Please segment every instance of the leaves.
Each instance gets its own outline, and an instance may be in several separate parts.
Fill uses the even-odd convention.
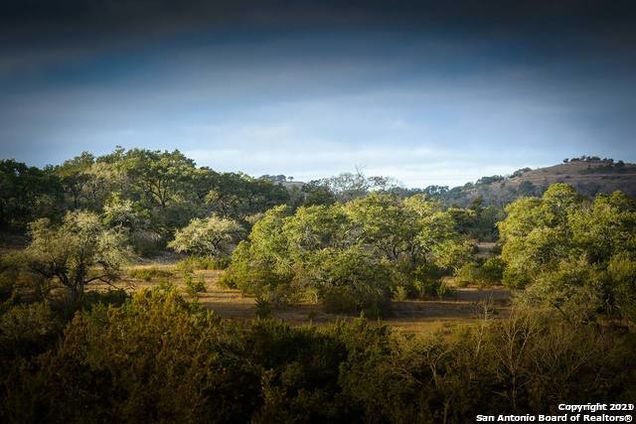
[[[82,295],[86,284],[96,280],[111,282],[118,278],[122,265],[127,261],[129,254],[123,234],[115,230],[106,230],[95,213],[77,211],[67,213],[61,226],[55,226],[47,219],[40,219],[31,224],[30,231],[32,242],[24,251],[24,260],[31,271],[48,279],[53,280],[69,289],[72,297],[76,299]]]
[[[194,218],[188,226],[176,232],[175,237],[168,245],[176,251],[199,256],[210,256],[218,259],[222,259],[230,254],[233,247],[237,244],[243,233],[243,228],[235,221],[228,219],[224,219],[214,215],[208,218],[202,219]]]

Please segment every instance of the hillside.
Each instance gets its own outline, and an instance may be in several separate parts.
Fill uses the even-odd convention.
[[[482,178],[475,183],[469,183],[461,187],[455,187],[442,195],[447,201],[461,205],[466,205],[478,197],[482,197],[485,204],[504,205],[517,197],[531,195],[541,195],[550,184],[557,183],[566,183],[574,186],[579,193],[588,196],[620,190],[632,196],[636,196],[636,164],[617,162],[606,160],[574,160],[548,167],[534,169],[526,168],[519,170],[507,177],[495,176]]]

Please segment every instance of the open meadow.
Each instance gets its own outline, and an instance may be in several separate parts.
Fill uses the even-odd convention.
[[[379,321],[392,327],[411,333],[432,333],[438,330],[473,324],[484,319],[504,318],[508,315],[510,308],[510,290],[503,287],[457,287],[442,298],[435,296],[428,299],[393,301],[391,313]],[[171,283],[186,297],[213,311],[222,318],[244,320],[253,319],[259,316],[256,297],[242,294],[240,290],[227,288],[218,282],[223,270],[195,270],[194,279],[203,283],[204,289],[194,294],[189,290],[184,281],[183,274],[175,264],[145,262],[144,264],[128,267],[122,279],[112,284],[96,284],[90,289],[99,291],[108,290],[114,287],[125,290],[130,293]],[[359,315],[329,313],[324,311],[319,304],[306,303],[281,306],[272,310],[268,316],[280,319],[292,325],[312,324],[317,325],[329,323],[339,320],[350,320]]]

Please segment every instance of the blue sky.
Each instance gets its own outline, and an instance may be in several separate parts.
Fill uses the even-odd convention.
[[[306,11],[281,21],[259,13],[257,21],[227,16],[222,22],[191,18],[153,20],[147,27],[125,26],[114,32],[92,28],[91,18],[71,20],[77,34],[61,31],[70,25],[65,21],[42,24],[43,19],[29,19],[25,28],[42,29],[42,38],[25,37],[21,29],[5,30],[0,37],[12,41],[0,49],[0,157],[11,157],[37,166],[60,162],[85,150],[103,155],[117,146],[180,150],[201,164],[223,171],[243,171],[253,175],[284,173],[303,181],[361,168],[366,174],[391,176],[412,187],[434,184],[459,185],[485,175],[505,174],[526,166],[535,167],[557,163],[566,157],[590,154],[636,162],[636,149],[633,144],[636,76],[633,38],[624,21],[595,22],[571,29],[569,17],[561,10],[557,16],[562,24],[540,31],[542,19],[553,22],[551,9],[536,22],[503,13],[494,16],[517,21],[495,26],[456,18],[453,25],[425,25],[422,19],[410,20],[407,8],[385,23],[380,9],[369,16],[355,12],[341,22],[336,9]],[[416,16],[432,19],[425,9]],[[584,12],[574,22],[588,17]]]

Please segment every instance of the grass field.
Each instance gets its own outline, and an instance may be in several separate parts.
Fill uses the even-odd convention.
[[[509,311],[510,291],[500,287],[483,289],[468,287],[455,289],[452,295],[444,299],[434,298],[422,300],[393,301],[393,314],[382,321],[404,331],[413,333],[428,332],[464,325],[469,325],[484,317],[495,318],[507,316]],[[223,271],[215,270],[195,270],[194,279],[204,282],[205,290],[197,294],[199,303],[224,318],[233,319],[249,319],[257,317],[256,298],[243,295],[240,291],[223,287],[218,282]],[[169,282],[175,285],[188,296],[182,273],[173,264],[159,263],[147,263],[127,268],[126,276],[116,286],[131,292]],[[324,312],[318,304],[301,304],[274,309],[272,315],[293,325],[329,323],[339,319],[352,319],[356,316],[338,315]],[[91,290],[103,290],[109,287],[105,285],[92,285]]]

